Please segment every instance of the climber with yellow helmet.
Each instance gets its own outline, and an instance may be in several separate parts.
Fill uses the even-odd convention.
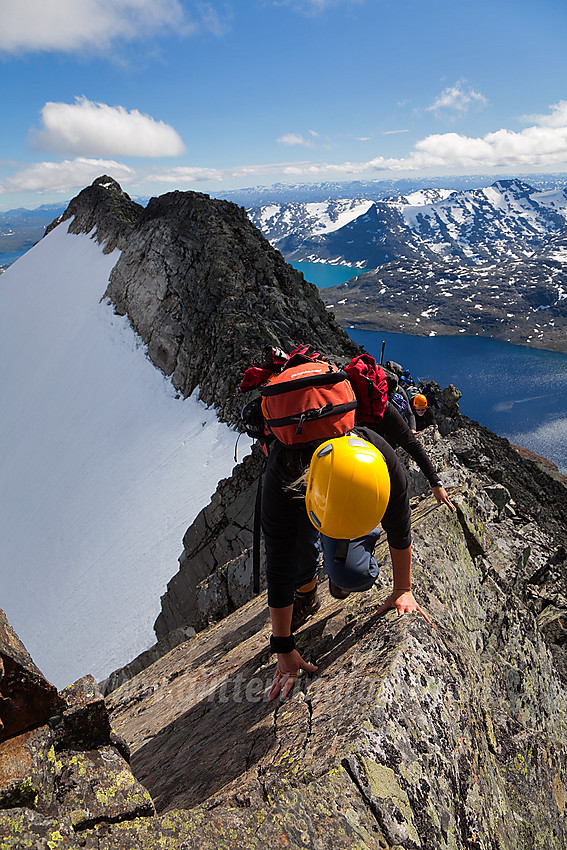
[[[379,569],[372,552],[381,531],[377,527],[380,522],[387,536],[393,567],[393,591],[377,611],[378,615],[392,608],[400,614],[418,612],[430,623],[429,617],[413,597],[411,586],[411,517],[405,472],[389,442],[370,429],[358,426],[347,434],[324,441],[314,448],[308,445],[290,450],[276,441],[270,451],[265,472],[262,505],[262,525],[266,549],[268,598],[272,627],[271,648],[278,660],[269,699],[289,694],[301,669],[312,673],[318,668],[303,659],[295,647],[292,621],[298,613],[300,622],[317,607],[317,571],[321,547],[331,595],[344,599],[349,593],[369,590],[375,582]],[[302,491],[298,491],[298,480],[308,467],[308,475]],[[297,600],[303,598],[305,611],[297,611]]]

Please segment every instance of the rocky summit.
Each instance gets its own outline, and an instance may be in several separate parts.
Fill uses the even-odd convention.
[[[234,423],[239,417],[242,401],[237,391],[243,370],[272,344],[290,350],[307,338],[333,352],[344,354],[358,350],[343,330],[330,319],[313,285],[306,282],[302,274],[290,267],[247,218],[244,208],[194,192],[173,192],[150,200],[145,209],[133,203],[112,178],[101,177],[71,202],[64,218],[71,218],[72,232],[91,232],[106,249],[118,247],[122,254],[112,272],[106,295],[120,315],[126,314],[147,347],[148,357],[172,380],[172,384],[186,397],[198,386],[202,401],[217,408],[221,418]]]
[[[432,618],[374,614],[392,584],[386,541],[375,548],[382,575],[373,590],[339,601],[330,596],[321,576],[321,607],[296,635],[302,656],[318,664],[318,673],[300,678],[288,700],[266,701],[274,669],[265,591],[254,597],[249,568],[256,481],[263,465],[256,451],[238,465],[185,535],[185,556],[161,618],[157,646],[101,689],[89,674],[60,693],[44,679],[4,616],[0,617],[0,842],[2,848],[117,850],[211,850],[224,847],[400,850],[553,850],[567,847],[567,659],[565,624],[567,613],[567,488],[565,479],[545,461],[521,450],[460,414],[456,387],[437,388],[436,422],[420,435],[457,509],[438,508],[421,471],[401,452],[411,491],[415,595]],[[349,343],[312,290],[255,231],[239,208],[192,193],[171,193],[139,209],[106,177],[77,198],[70,226],[87,228],[104,246],[111,239],[121,251],[108,293],[135,323],[143,323],[142,302],[154,317],[155,338],[147,327],[146,347],[183,390],[192,386],[185,354],[192,344],[185,326],[193,300],[203,327],[191,326],[212,352],[210,394],[221,384],[222,361],[235,340],[253,334],[257,351],[271,342],[289,343],[308,326],[334,352],[350,354]],[[237,410],[236,376],[230,375],[216,406],[227,419]],[[271,317],[234,305],[227,279],[246,303],[270,304],[268,296],[276,296]],[[222,316],[222,304],[243,323],[235,338]],[[158,340],[170,343],[171,359],[157,357]],[[221,267],[214,236],[227,267]]]

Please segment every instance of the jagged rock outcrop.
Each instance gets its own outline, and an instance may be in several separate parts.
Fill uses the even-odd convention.
[[[39,779],[52,788],[52,774],[35,772],[35,792],[27,794],[23,781],[0,815],[3,847],[48,848],[66,840],[65,846],[115,850],[241,847],[436,850],[555,850],[567,846],[565,815],[567,772],[567,673],[564,622],[567,615],[567,486],[515,451],[511,444],[463,417],[455,416],[442,437],[434,426],[421,435],[458,509],[455,514],[436,506],[418,469],[408,463],[412,491],[415,594],[434,620],[431,626],[418,615],[397,618],[392,611],[379,619],[373,614],[391,581],[385,540],[375,550],[385,576],[372,591],[337,601],[321,585],[322,607],[297,635],[302,654],[319,665],[317,674],[301,678],[288,701],[266,702],[274,665],[268,649],[269,625],[264,593],[175,649],[106,697],[111,723],[131,748],[131,771],[152,797],[157,811],[132,812],[115,823],[71,804],[65,794],[50,808],[37,807],[46,797]],[[75,781],[80,770],[67,775],[55,742],[43,762]],[[47,729],[68,747],[70,739],[52,723]],[[102,757],[97,766],[113,776],[113,760]],[[93,819],[74,821],[80,809]]]
[[[69,220],[69,232],[77,234],[82,233],[90,233],[103,247],[104,253],[110,253],[116,248],[124,248],[136,222],[143,210],[142,206],[132,201],[113,178],[105,175],[98,178],[88,187],[83,190],[71,201],[63,214],[56,219],[46,228],[45,235],[61,223]]]
[[[0,638],[3,666],[0,672],[0,719],[2,723],[2,736],[0,740],[0,843],[2,847],[30,847],[53,848],[62,843],[70,847],[87,846],[80,834],[100,824],[116,823],[122,820],[155,815],[155,808],[150,796],[133,775],[128,764],[129,750],[125,741],[111,729],[109,714],[102,695],[92,677],[88,675],[60,693],[41,675],[0,610]],[[23,684],[27,703],[22,704],[18,696]],[[14,708],[18,713],[14,723]],[[46,704],[46,694],[51,696]]]
[[[172,381],[181,394],[188,397],[198,386],[201,399],[208,405],[214,405],[223,419],[234,424],[240,415],[241,401],[237,392],[242,373],[251,362],[260,358],[269,344],[289,350],[305,340],[338,355],[358,352],[359,347],[349,339],[320,301],[316,287],[305,281],[302,274],[286,263],[248,219],[244,208],[194,192],[172,192],[151,200],[145,209],[133,203],[114,180],[102,176],[75,198],[57,224],[71,218],[71,232],[94,232],[106,251],[119,247],[122,253],[111,274],[106,295],[120,314],[126,314],[146,345],[149,357]]]
[[[0,608],[0,742],[16,735],[31,727],[45,723],[51,715],[57,712],[62,704],[56,688],[46,681],[32,660],[29,654],[8,622],[4,613]]]
[[[68,220],[70,233],[91,233],[108,253],[118,247],[122,253],[112,271],[106,295],[120,315],[126,314],[147,347],[148,357],[167,375],[182,395],[188,396],[198,387],[201,400],[216,407],[222,420],[237,423],[242,403],[237,390],[245,367],[263,356],[269,344],[289,350],[308,339],[312,344],[338,356],[357,353],[361,349],[348,337],[319,299],[317,288],[286,262],[249,220],[243,207],[196,192],[172,192],[150,200],[146,208],[134,203],[113,178],[103,175],[71,201],[65,213],[53,222],[46,232]]]

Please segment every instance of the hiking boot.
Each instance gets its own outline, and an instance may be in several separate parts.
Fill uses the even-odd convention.
[[[336,585],[329,579],[329,591],[331,595],[336,599],[345,599],[350,595],[350,591],[346,591]]]
[[[308,618],[318,609],[320,604],[317,591],[317,584],[312,590],[303,593],[296,590],[294,595],[293,612],[291,624],[291,631],[293,632],[305,623]]]

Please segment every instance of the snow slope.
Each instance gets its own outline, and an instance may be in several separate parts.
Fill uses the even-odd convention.
[[[125,317],[116,316],[109,304],[101,302],[111,270],[120,254],[103,255],[101,247],[86,235],[67,234],[67,223],[60,225],[0,277],[0,440],[2,447],[0,462],[0,605],[42,672],[60,689],[88,672],[101,679],[155,642],[152,625],[160,610],[160,597],[177,568],[184,532],[212,495],[219,480],[231,474],[236,435],[196,398],[179,399],[170,382],[147,359],[144,348]],[[239,441],[239,460],[250,448],[244,438]]]

